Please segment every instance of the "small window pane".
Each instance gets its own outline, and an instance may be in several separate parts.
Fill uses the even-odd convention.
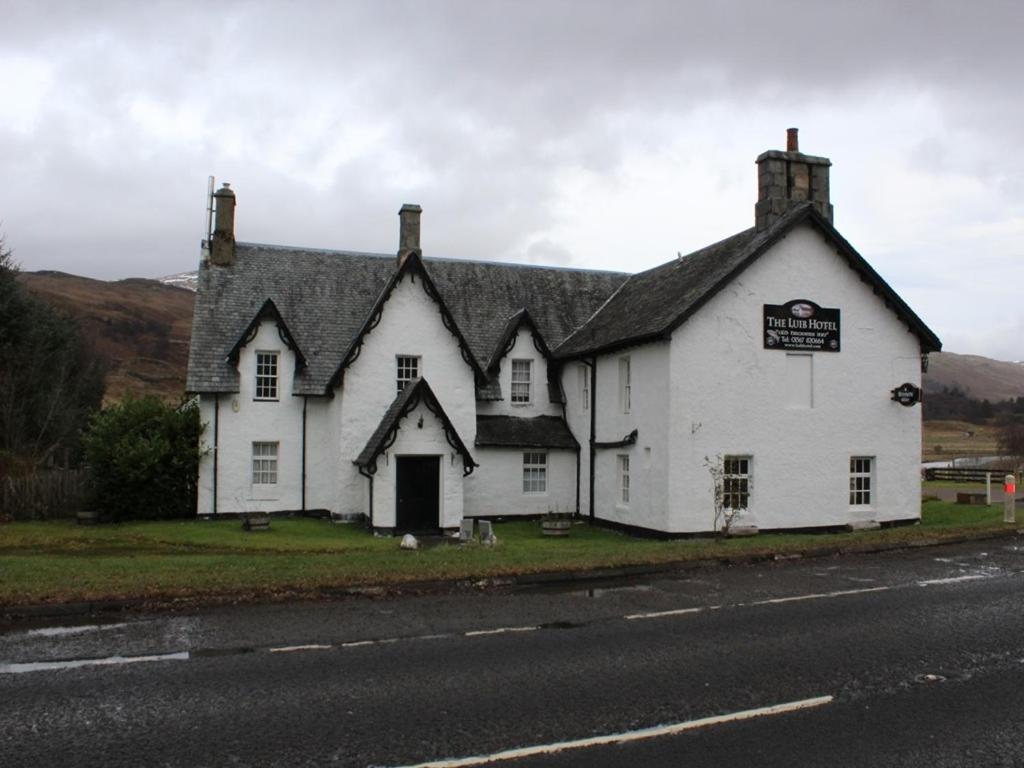
[[[628,504],[630,500],[630,459],[629,455],[619,455],[620,495],[620,501],[624,504]]]
[[[523,493],[546,493],[546,479],[547,457],[545,453],[528,452],[523,454]]]
[[[867,506],[872,504],[872,475],[873,461],[872,457],[851,457],[850,462],[849,497],[850,506]]]
[[[749,508],[750,492],[750,457],[726,456],[723,460],[723,505],[725,509],[736,510]]]
[[[420,358],[416,356],[397,356],[397,392],[402,392],[406,384],[420,376],[419,369]]]
[[[255,393],[256,399],[278,399],[278,352],[256,352],[256,370]]]
[[[252,483],[258,485],[277,484],[278,442],[255,442],[251,445],[253,449],[252,458]]]
[[[511,402],[516,403],[527,403],[531,402],[531,384],[532,364],[532,360],[513,360],[511,372]]]

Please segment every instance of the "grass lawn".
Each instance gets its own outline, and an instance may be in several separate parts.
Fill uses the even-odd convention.
[[[922,524],[869,532],[822,534],[764,534],[750,538],[722,540],[701,538],[667,541],[641,539],[583,524],[574,526],[570,538],[543,538],[537,521],[509,522],[494,526],[500,543],[493,547],[442,545],[417,551],[400,551],[397,539],[373,538],[361,527],[300,518],[275,518],[268,532],[243,533],[238,521],[138,522],[91,527],[77,526],[73,521],[23,522],[0,525],[0,605],[134,598],[167,600],[182,597],[245,599],[316,593],[318,589],[442,579],[460,579],[591,568],[712,559],[730,555],[786,554],[821,548],[842,548],[955,537],[967,532],[1003,529],[1001,506],[969,507],[938,501],[924,503]]]

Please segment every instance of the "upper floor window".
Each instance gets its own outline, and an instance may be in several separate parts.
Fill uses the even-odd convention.
[[[590,392],[590,380],[588,367],[581,363],[578,367],[579,386],[581,407],[583,411],[589,410]]]
[[[849,505],[854,506],[869,506],[872,502],[872,479],[873,459],[869,457],[851,457],[850,462],[849,493]]]
[[[532,360],[512,360],[511,377],[511,402],[515,404],[526,404],[531,402],[532,368]]]
[[[257,351],[256,360],[255,399],[262,400],[278,400],[278,385],[279,353],[275,351]]]
[[[619,394],[620,406],[623,413],[629,413],[631,408],[631,363],[630,356],[619,358]]]
[[[397,392],[402,392],[406,384],[420,376],[420,358],[417,356],[397,356]]]
[[[752,459],[748,456],[724,456],[723,461],[723,508],[734,511],[749,508],[750,495],[751,491],[750,482],[750,474]]]
[[[277,483],[278,467],[278,442],[252,442],[252,484],[257,485],[269,485]]]
[[[547,454],[540,452],[528,452],[523,454],[523,493],[546,493],[546,482]]]

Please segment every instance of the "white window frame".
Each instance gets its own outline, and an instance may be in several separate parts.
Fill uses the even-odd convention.
[[[532,402],[533,380],[533,359],[512,359],[510,366],[510,402],[514,405],[527,405]]]
[[[619,358],[619,402],[622,413],[629,414],[631,409],[631,358],[627,356]]]
[[[278,481],[279,441],[253,441],[252,446],[252,486],[264,486],[277,485]]]
[[[255,354],[254,400],[269,401],[275,401],[279,399],[280,352],[271,350],[258,350]]]
[[[407,384],[422,375],[421,368],[421,356],[411,355],[396,355],[396,392],[401,393]]]
[[[734,512],[749,510],[752,493],[752,455],[725,455],[722,461],[722,508]],[[736,501],[740,501],[739,506],[734,505]]]
[[[630,458],[629,454],[619,454],[617,458],[618,462],[619,488],[619,500],[621,505],[628,505],[630,502]]]
[[[579,388],[580,392],[581,410],[584,412],[588,411],[590,406],[590,374],[588,366],[584,364],[578,365],[579,377]]]
[[[547,453],[538,451],[523,452],[523,493],[527,495],[541,495],[547,493]]]
[[[851,456],[849,467],[849,506],[854,507],[860,507],[864,508],[871,507],[873,503],[875,456]]]

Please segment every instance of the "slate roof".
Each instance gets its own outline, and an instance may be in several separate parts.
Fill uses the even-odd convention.
[[[555,416],[519,417],[499,415],[482,415],[477,417],[477,433],[475,445],[481,447],[547,448],[579,450],[579,444],[570,431],[563,418]]]
[[[447,440],[463,456],[465,468],[469,471],[477,465],[426,380],[420,377],[409,382],[396,397],[385,413],[366,445],[354,462],[358,466],[368,469],[371,474],[376,471],[376,458],[393,443],[393,435],[400,427],[401,420],[417,407],[422,402],[426,404],[429,410],[441,419]]]
[[[806,222],[818,227],[861,276],[919,338],[924,352],[941,350],[941,342],[829,222],[808,203],[792,208],[771,227],[761,232],[751,228],[671,262],[631,276],[593,317],[554,350],[555,358],[570,358],[612,351],[654,340],[667,339],[670,333],[795,226]]]
[[[235,263],[228,267],[200,265],[186,388],[191,393],[238,392],[238,373],[227,357],[266,302],[270,299],[307,363],[296,375],[294,395],[330,395],[328,384],[397,268],[395,255],[305,249],[238,242]],[[459,260],[423,258],[424,266],[482,370],[487,364],[510,317],[525,307],[549,347],[554,348],[596,311],[628,275],[621,273]]]

